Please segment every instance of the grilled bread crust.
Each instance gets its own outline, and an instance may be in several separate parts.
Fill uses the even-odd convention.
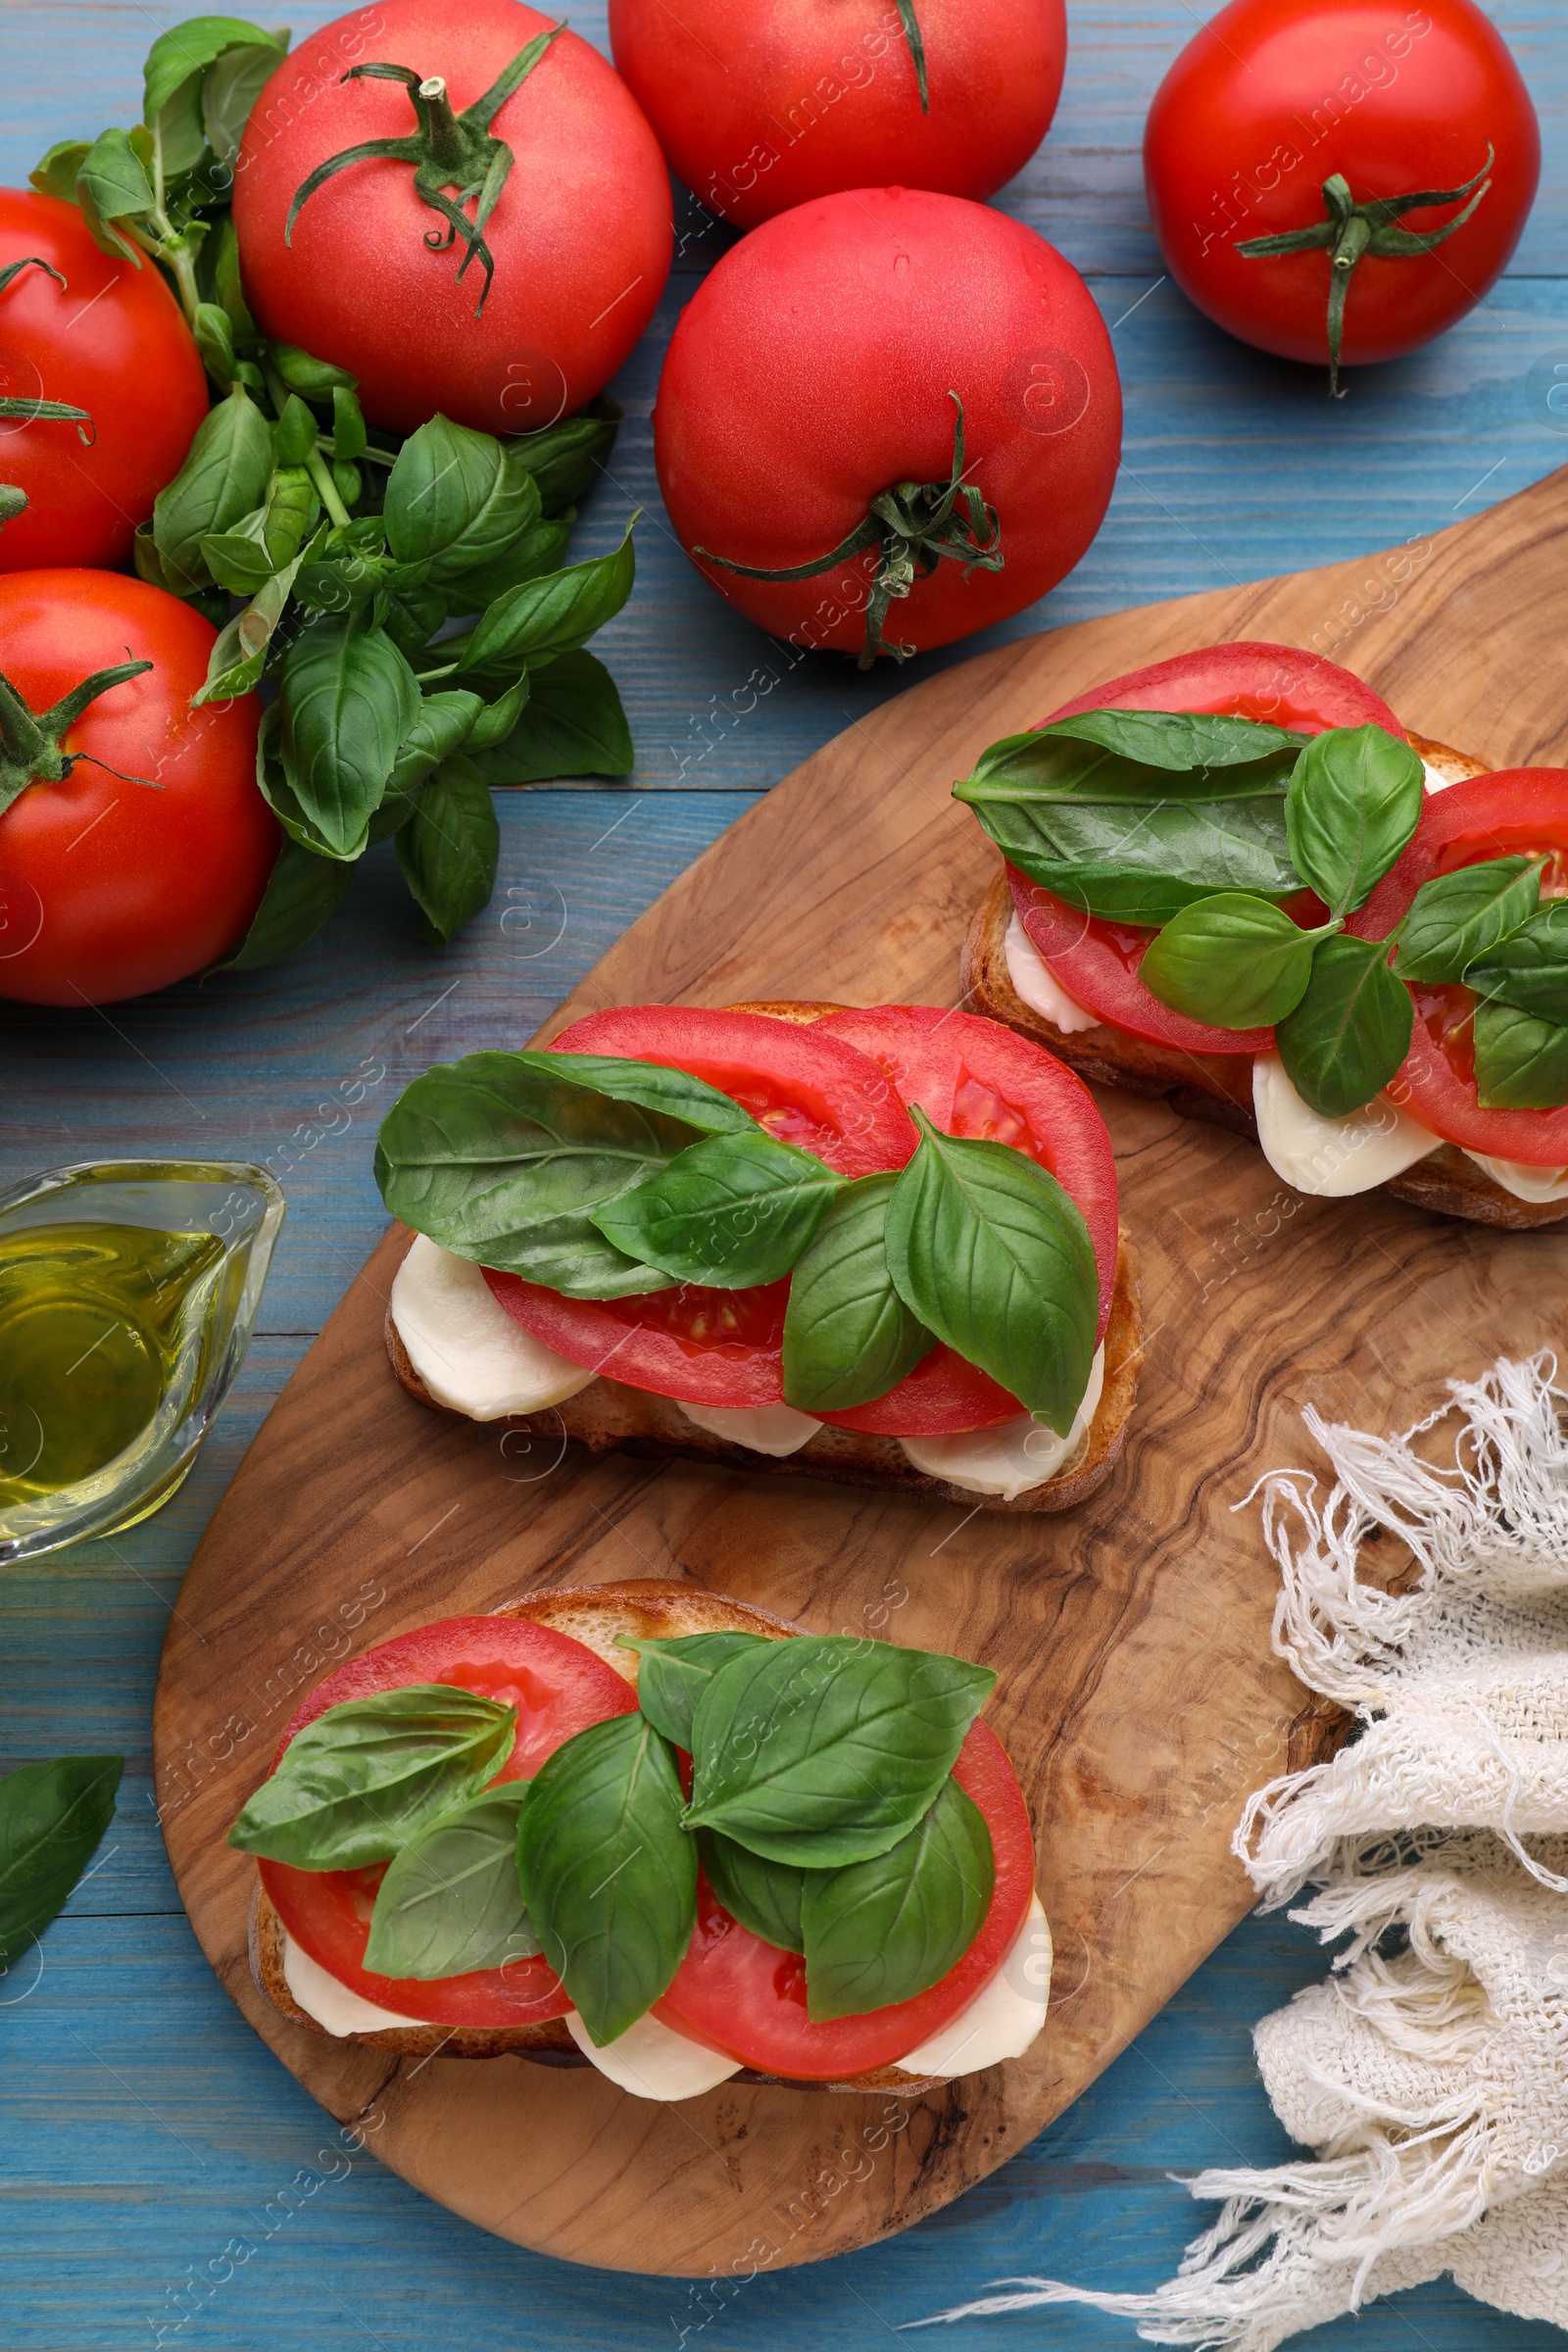
[[[1105,1024],[1068,1034],[1021,1001],[1008,974],[1004,942],[1015,907],[1004,870],[990,885],[972,919],[960,959],[960,984],[966,1008],[1004,1023],[1050,1051],[1089,1081],[1152,1097],[1163,1096],[1182,1116],[1215,1123],[1257,1141],[1249,1055],[1195,1055],[1124,1034]],[[1455,1146],[1447,1145],[1375,1189],[1435,1213],[1515,1231],[1552,1225],[1568,1216],[1568,1200],[1532,1204],[1509,1194]],[[1452,782],[1488,772],[1484,763],[1442,744],[1412,735],[1409,740],[1423,759]]]
[[[541,1592],[495,1613],[533,1621],[584,1642],[635,1689],[639,1661],[637,1653],[616,1645],[617,1635],[645,1641],[734,1630],[782,1641],[804,1630],[760,1609],[684,1581],[649,1579]],[[481,2059],[510,2053],[554,2066],[586,2067],[590,2064],[572,2040],[563,2020],[504,2029],[457,2028],[432,2024],[352,2034],[340,2038],[398,2056]],[[257,1875],[250,1916],[250,1959],[257,1985],[279,2014],[303,2030],[322,2036],[325,2031],[293,1999],[283,1973],[285,1931]],[[793,2088],[893,2092],[911,2097],[940,2084],[940,2078],[915,2076],[891,2065],[837,2083],[789,2082]],[[741,2083],[783,2082],[786,2079],[745,2069],[729,2080]]]

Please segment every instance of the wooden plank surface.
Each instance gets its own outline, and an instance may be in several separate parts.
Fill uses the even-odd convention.
[[[620,387],[631,410],[613,488],[585,518],[581,548],[609,546],[630,505],[648,506],[638,594],[602,644],[625,685],[641,755],[636,778],[619,790],[511,795],[503,808],[503,892],[486,924],[445,957],[417,949],[384,861],[372,860],[326,944],[278,972],[91,1017],[0,1011],[0,1163],[8,1176],[90,1152],[165,1147],[268,1156],[286,1180],[293,1210],[242,1388],[190,1484],[157,1521],[0,1586],[0,1750],[6,1763],[71,1746],[123,1748],[131,1771],[106,1857],[50,1941],[48,1976],[24,1998],[1,1984],[5,2341],[51,2351],[162,2340],[251,2352],[373,2340],[454,2348],[479,2331],[526,2347],[654,2346],[698,2336],[751,2347],[858,2346],[1002,2275],[1035,2268],[1119,2288],[1167,2273],[1199,2216],[1166,2174],[1285,2153],[1250,2064],[1249,2024],[1323,1969],[1317,1949],[1282,1922],[1247,1923],[1111,2069],[1032,2149],[944,2215],[886,2247],[710,2296],[533,2259],[456,2221],[373,2163],[344,2171],[313,2103],[265,2050],[220,1990],[179,1913],[149,1801],[148,1717],[158,1646],[185,1559],[261,1414],[381,1229],[365,1134],[404,1078],[426,1059],[530,1031],[640,908],[762,787],[904,682],[783,657],[703,592],[658,528],[645,417],[673,311],[721,236],[690,242],[661,318]],[[1149,92],[1200,14],[1173,0],[1071,5],[1073,50],[1057,126],[1005,198],[1084,268],[1113,332],[1128,398],[1126,464],[1105,528],[1076,576],[1006,633],[1424,536],[1549,470],[1566,447],[1524,395],[1532,363],[1568,354],[1565,42],[1554,0],[1509,0],[1492,10],[1526,66],[1546,135],[1543,195],[1509,276],[1452,336],[1328,405],[1317,379],[1228,344],[1163,285],[1143,211],[1135,149]],[[0,12],[4,177],[15,182],[50,139],[133,116],[139,57],[172,12],[107,0],[7,0]],[[1532,2352],[1559,2340],[1434,2286],[1324,2333],[1325,2346]],[[1069,2350],[1133,2341],[1126,2324],[1053,2313],[1049,2340]],[[1260,1238],[1245,1231],[1219,1238],[1242,1290]],[[1006,2340],[1007,2324],[975,2324],[943,2336],[962,2351]],[[777,681],[745,711],[752,668],[772,666]],[[318,4],[285,11],[301,29],[335,13]],[[572,19],[602,38],[602,9]]]

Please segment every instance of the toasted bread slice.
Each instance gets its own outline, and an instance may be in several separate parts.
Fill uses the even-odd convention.
[[[1103,1484],[1120,1455],[1136,1396],[1143,1337],[1139,1258],[1125,1225],[1118,1227],[1118,1251],[1110,1318],[1105,1331],[1103,1384],[1097,1411],[1076,1451],[1049,1481],[1011,1499],[987,1495],[915,1470],[896,1440],[824,1426],[804,1447],[785,1457],[769,1457],[702,1430],[673,1401],[602,1376],[564,1403],[531,1415],[511,1416],[501,1424],[556,1441],[570,1439],[597,1452],[622,1450],[647,1459],[671,1455],[731,1469],[809,1477],[1002,1512],[1049,1514],[1072,1508]],[[431,1396],[410,1360],[389,1309],[383,1332],[393,1372],[408,1393],[434,1410],[452,1411]],[[727,1008],[806,1025],[847,1008],[829,1002],[791,1001],[740,1004]]]
[[[961,953],[960,981],[965,1008],[1004,1022],[1055,1054],[1087,1080],[1149,1096],[1164,1096],[1183,1116],[1220,1124],[1256,1141],[1250,1055],[1195,1055],[1121,1033],[1105,1024],[1068,1034],[1021,1001],[1008,974],[1004,942],[1015,907],[1004,870],[998,874],[976,909]],[[1550,1225],[1568,1217],[1568,1201],[1534,1203],[1516,1199],[1455,1146],[1447,1145],[1375,1189],[1443,1215],[1517,1231]],[[1413,735],[1409,739],[1424,760],[1453,782],[1488,772],[1484,763],[1446,746]]]
[[[584,1642],[635,1688],[639,1663],[637,1652],[617,1646],[616,1636],[662,1640],[718,1631],[740,1631],[782,1641],[804,1630],[746,1603],[712,1593],[695,1583],[651,1579],[541,1592],[499,1611],[498,1615],[527,1618]],[[348,2034],[342,2039],[401,2056],[481,2058],[512,2054],[554,2066],[587,2067],[590,2063],[573,2042],[563,2021],[506,2029],[454,2029],[437,2023]],[[274,2008],[293,2024],[319,2035],[325,2032],[292,1996],[283,1972],[285,1930],[258,1876],[250,1919],[250,1956],[255,1982]],[[790,2082],[795,2088],[897,2092],[910,2097],[940,2084],[941,2078],[914,2076],[893,2065],[836,2083]],[[738,2082],[780,2082],[786,2079],[746,2070],[729,2079]]]

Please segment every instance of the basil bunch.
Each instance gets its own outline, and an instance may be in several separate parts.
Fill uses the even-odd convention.
[[[1475,993],[1474,1031],[1475,1077],[1482,1108],[1545,1109],[1568,1104],[1568,900],[1540,901],[1544,858],[1514,856],[1496,858],[1435,877],[1419,890],[1399,930],[1394,972],[1410,983],[1461,983]]]
[[[140,268],[146,255],[169,270],[219,398],[135,541],[136,570],[220,624],[199,704],[246,695],[273,673],[279,690],[259,745],[258,780],[287,836],[261,907],[230,966],[259,966],[308,942],[332,913],[365,849],[395,834],[398,861],[431,944],[447,944],[490,898],[500,840],[489,788],[567,774],[627,772],[635,759],[618,693],[586,642],[625,602],[635,577],[630,536],[605,559],[564,565],[577,498],[597,477],[613,442],[620,412],[607,399],[542,432],[509,443],[436,417],[395,448],[372,443],[348,372],[260,334],[243,296],[229,197],[247,115],[288,41],[233,18],[197,18],[159,37],[146,62],[143,124],[53,147],[31,176],[35,187],[78,204],[97,243]]]
[[[1138,968],[1146,987],[1171,1008],[1223,1029],[1273,1028],[1283,1063],[1299,1096],[1323,1117],[1342,1117],[1374,1099],[1408,1054],[1414,1011],[1389,965],[1388,945],[1345,936],[1346,917],[1361,908],[1407,845],[1421,816],[1424,770],[1413,749],[1373,724],[1304,736],[1236,716],[1102,710],[992,746],[971,779],[956,787],[1010,859],[1044,887],[1091,914],[1161,926]],[[1277,901],[1311,889],[1330,911],[1315,931],[1299,928]]]
[[[986,1372],[1059,1434],[1067,1435],[1087,1388],[1097,1337],[1099,1293],[1093,1245],[1078,1205],[1035,1159],[1005,1145],[946,1136],[916,1109],[920,1145],[904,1170],[848,1182],[809,1152],[776,1142],[728,1097],[678,1070],[609,1057],[534,1052],[475,1054],[432,1069],[407,1087],[379,1129],[375,1172],[388,1211],[456,1253],[576,1298],[611,1298],[686,1285],[746,1290],[793,1276],[782,1344],[785,1399],[804,1412],[843,1411],[887,1394],[942,1340]]]
[[[351,1868],[391,1857],[373,1907],[364,1965],[379,1974],[426,1981],[544,1954],[599,2045],[614,2040],[668,1988],[696,1927],[699,1860],[723,1905],[763,1939],[805,1957],[808,2015],[815,2021],[855,2015],[911,1998],[945,1977],[976,1937],[991,1901],[996,1866],[984,1816],[951,1777],[961,1743],[997,1679],[991,1671],[949,1656],[833,1636],[779,1640],[730,1632],[622,1644],[640,1653],[638,1709],[594,1725],[557,1748],[530,1782],[487,1783],[512,1752],[516,1713],[461,1689],[429,1685],[330,1707],[293,1740],[230,1832],[230,1844],[310,1870]],[[692,1799],[683,1800],[676,1749],[693,1758]]]

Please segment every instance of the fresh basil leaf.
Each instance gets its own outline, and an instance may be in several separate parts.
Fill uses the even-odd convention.
[[[695,1139],[687,1123],[574,1083],[550,1066],[555,1056],[481,1053],[430,1069],[406,1089],[380,1127],[377,1173],[388,1211],[455,1252],[573,1296],[607,1298],[670,1288],[667,1276],[626,1258],[590,1224],[588,1213],[672,1158]]]
[[[247,970],[270,964],[305,946],[322,929],[345,896],[353,873],[353,865],[318,856],[289,838],[283,842],[261,903],[243,941],[231,956],[213,967],[217,970]]]
[[[91,141],[68,140],[53,143],[29,174],[29,184],[40,191],[66,201],[74,201],[77,172],[91,148]]]
[[[423,697],[402,741],[387,785],[388,797],[410,795],[448,758],[466,744],[485,706],[477,694],[462,689],[433,692]]]
[[[681,1120],[704,1134],[756,1132],[756,1120],[727,1095],[679,1068],[626,1058],[550,1050],[517,1056],[547,1077],[564,1077],[616,1101],[632,1103]]]
[[[1282,794],[1306,736],[1243,718],[1202,713],[1152,712],[1107,710],[1081,714],[998,740],[982,754],[970,778],[955,787],[956,798],[978,804],[998,799],[1152,804],[1178,794],[1202,798],[1273,797]]]
[[[1104,919],[1149,925],[1166,923],[1186,906],[1224,889],[1265,897],[1288,897],[1300,888],[1286,839],[1283,790],[1247,799],[1223,800],[1171,799],[1156,804],[976,803],[976,813],[985,830],[1012,863],[1068,905]]]
[[[391,1857],[427,1824],[477,1792],[507,1762],[514,1743],[518,1710],[454,1685],[413,1685],[331,1706],[291,1739],[271,1773],[244,1806],[228,1837],[228,1845],[308,1870],[355,1869]]]
[[[232,51],[260,48],[270,72],[286,47],[284,37],[268,32],[245,21],[223,17],[189,18],[159,36],[152,45],[144,65],[144,122],[150,129],[179,90]]]
[[[246,24],[242,38],[238,20],[218,20],[229,24],[231,44],[211,64],[202,83],[202,111],[206,136],[221,165],[234,169],[245,129],[263,88],[286,53],[289,36],[285,30],[271,35]],[[189,26],[178,26],[176,32],[188,30]]]
[[[1094,1250],[1082,1212],[1053,1175],[1027,1154],[1000,1143],[948,1137],[917,1108],[912,1113],[922,1144],[897,1180],[885,1222],[888,1268],[902,1298],[917,1320],[1019,1399],[1022,1407],[1062,1437],[1068,1434],[1087,1389],[1097,1341],[1099,1287]]]
[[[1532,915],[1540,899],[1541,864],[1519,856],[1489,860],[1435,877],[1420,887],[1397,932],[1398,944],[1393,967],[1396,976],[1405,982],[1453,983],[1461,981],[1471,963],[1483,958]]]
[[[812,1872],[805,1881],[801,1910],[807,1968],[808,2016],[815,2023],[863,2014],[913,1998],[941,1981],[971,1946],[989,1910],[996,1877],[991,1834],[977,1805],[949,1778],[917,1827],[880,1856],[830,1872]]]
[[[1331,729],[1311,739],[1298,757],[1286,799],[1286,822],[1292,858],[1298,873],[1338,917],[1359,909],[1407,846],[1419,822],[1424,797],[1424,766],[1412,746],[1370,722],[1359,727]]]
[[[273,444],[270,424],[239,384],[206,415],[178,472],[154,500],[153,540],[167,574],[185,592],[206,583],[210,576],[201,552],[204,538],[226,532],[263,504],[273,467]]]
[[[510,463],[502,444],[492,436],[453,423],[439,415],[416,430],[402,445],[387,480],[384,509],[388,545],[401,563],[428,562],[430,582],[438,588],[457,585],[466,573],[501,560],[540,517],[539,490],[530,475]]]
[[[538,520],[496,559],[465,571],[461,579],[451,583],[454,610],[476,614],[509,590],[562,568],[569,543],[573,521],[563,517]]]
[[[698,1834],[699,1853],[712,1890],[720,1904],[745,1928],[778,1949],[804,1955],[806,1948],[802,1915],[803,1898],[808,1880],[838,1875],[813,1872],[761,1857],[719,1833],[704,1830]]]
[[[319,406],[330,406],[334,389],[356,390],[358,379],[349,372],[295,346],[273,340],[269,347],[271,362],[288,390]],[[361,518],[360,524],[347,526],[347,536],[358,529],[367,533],[366,543],[380,546],[384,529],[379,518]]]
[[[376,1893],[363,1966],[388,1978],[426,1981],[505,1967],[508,1962],[539,1954],[544,1947],[522,1902],[517,1872],[518,1818],[530,1784],[521,1780],[492,1786],[427,1825],[395,1854]]]
[[[522,1895],[546,1954],[597,2046],[616,2040],[666,1989],[687,1949],[696,1919],[697,1850],[681,1826],[682,1793],[673,1749],[638,1712],[597,1723],[555,1750],[532,1783],[519,1821],[517,1860]]]
[[[623,412],[614,400],[602,394],[577,414],[542,430],[507,442],[508,460],[534,478],[545,514],[552,517],[583,495],[598,480],[614,443]]]
[[[1546,1023],[1568,1024],[1568,899],[1546,903],[1464,971],[1464,982],[1482,998],[1498,1000]]]
[[[618,690],[606,666],[586,650],[562,655],[531,675],[528,705],[508,739],[478,756],[478,763],[492,785],[506,785],[586,774],[618,776],[632,772],[636,756]]]
[[[275,632],[287,607],[297,572],[310,552],[309,546],[267,580],[252,601],[221,629],[210,655],[206,681],[192,700],[193,708],[252,692],[263,675]],[[137,555],[139,570],[141,542],[138,534]],[[310,546],[318,544],[322,534],[318,531]]]
[[[1477,1004],[1474,1017],[1475,1072],[1480,1107],[1487,1109],[1539,1110],[1557,1108],[1568,1102],[1568,1026],[1549,1020],[1508,1003],[1483,1000]]]
[[[1139,965],[1139,978],[1160,1002],[1196,1019],[1233,1030],[1271,1026],[1294,1008],[1307,988],[1315,940],[1269,901],[1244,894],[1221,893],[1200,901],[1172,917],[1152,943]]]
[[[638,1707],[661,1734],[690,1753],[692,1742],[692,1720],[698,1700],[719,1667],[766,1642],[766,1637],[731,1631],[649,1641],[617,1636],[618,1644],[639,1654]]]
[[[102,249],[129,260],[140,269],[143,259],[141,251],[117,231],[114,224],[118,220],[143,218],[154,210],[156,201],[145,159],[138,151],[138,142],[150,152],[151,143],[144,129],[129,134],[122,128],[111,127],[96,138],[78,166],[74,192],[91,234]]]
[[[412,815],[396,832],[396,854],[400,869],[423,914],[421,936],[430,944],[446,946],[490,901],[499,858],[500,831],[488,785],[470,761],[456,756],[445,760],[415,795]]]
[[[1407,989],[1388,967],[1389,941],[1368,941],[1343,935],[1323,942],[1316,951],[1307,990],[1296,1008],[1276,1025],[1276,1042],[1288,1078],[1310,1109],[1327,1118],[1345,1117],[1372,1101],[1396,1075],[1409,1052],[1413,1028],[1413,1005]]]
[[[637,1185],[591,1212],[592,1221],[616,1249],[645,1264],[660,1267],[675,1282],[728,1289],[748,1289],[783,1279],[806,1248],[843,1180],[811,1153],[778,1142],[754,1125],[749,1131],[704,1137]]]
[[[201,543],[202,558],[214,578],[235,595],[254,599],[278,569],[288,566],[299,554],[319,511],[311,477],[303,466],[279,466],[271,476],[264,503],[225,532],[206,534]]]
[[[483,704],[469,735],[466,748],[474,755],[509,737],[529,699],[530,680],[526,672],[493,702]]]
[[[72,1756],[21,1765],[0,1781],[0,1972],[12,1965],[43,1932],[65,1904],[101,1840],[113,1816],[123,1761],[118,1757]]]
[[[369,819],[342,847],[326,836],[313,819],[296,787],[293,765],[282,733],[282,712],[275,703],[264,711],[258,738],[257,779],[261,791],[291,842],[315,857],[352,867],[370,843]],[[410,804],[402,809],[405,816],[413,811]]]
[[[694,1779],[687,1825],[716,1830],[766,1858],[809,1868],[829,1868],[880,1854],[915,1827],[934,1800],[997,1677],[964,1659],[847,1637],[798,1636],[730,1661],[717,1672],[699,1701],[693,1723]]]
[[[635,564],[630,524],[621,545],[610,555],[574,565],[510,589],[487,608],[474,630],[463,665],[470,671],[508,671],[521,663],[577,650],[625,604],[634,582]]]
[[[248,599],[254,597],[272,574],[274,566],[264,537],[265,511],[257,509],[226,533],[205,535],[201,543],[201,556],[209,575],[231,594]]]
[[[282,738],[292,783],[307,815],[337,854],[348,854],[382,799],[402,743],[415,725],[421,700],[412,670],[385,632],[352,615],[320,617],[300,632],[284,656],[281,671]]]
[[[904,1303],[889,1270],[885,1247],[885,1222],[898,1175],[887,1171],[845,1184],[830,1202],[812,1238],[793,1267],[783,1341],[784,1401],[808,1414],[847,1410],[885,1395],[920,1363],[936,1344],[936,1338]]]

